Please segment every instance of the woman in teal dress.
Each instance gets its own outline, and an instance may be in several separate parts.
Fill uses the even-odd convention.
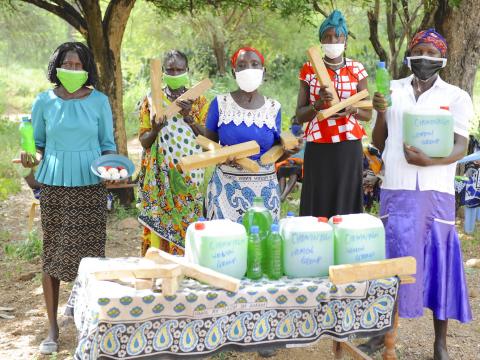
[[[96,68],[91,51],[82,43],[64,43],[56,49],[51,58],[48,70],[48,78],[56,87],[39,94],[34,102],[32,110],[32,121],[37,152],[36,158],[22,152],[22,164],[26,167],[38,166],[35,176],[41,187],[40,203],[43,238],[42,268],[43,272],[42,282],[50,328],[47,338],[40,344],[40,353],[47,354],[57,351],[59,331],[57,321],[60,281],[74,281],[81,259],[85,257],[104,257],[106,236],[106,187],[90,170],[91,163],[102,155],[116,152],[113,134],[113,125],[111,109],[107,96],[94,88],[97,76]]]

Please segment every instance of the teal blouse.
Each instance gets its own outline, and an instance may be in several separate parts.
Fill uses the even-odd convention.
[[[89,165],[105,151],[116,151],[116,146],[114,141],[112,113],[107,96],[101,92],[94,89],[87,97],[80,99],[64,100],[56,95],[52,89],[39,94],[33,105],[32,112],[32,123],[34,130],[35,141],[37,148],[44,148],[44,156],[36,172],[35,177],[40,183],[48,185],[69,187],[86,186],[99,183],[100,179],[91,172]]]

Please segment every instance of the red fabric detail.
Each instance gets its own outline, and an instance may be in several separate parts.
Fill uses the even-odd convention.
[[[408,47],[409,51],[415,46],[420,43],[430,43],[434,45],[440,52],[443,58],[445,57],[447,52],[447,44],[445,39],[437,32],[433,29],[429,29],[422,31],[418,32],[412,39]]]
[[[306,140],[318,143],[333,143],[350,140],[356,140],[361,139],[366,136],[366,132],[353,115],[336,119],[332,119],[328,118],[321,121],[314,119],[308,123],[305,133]],[[327,67],[328,72],[340,99],[346,99],[357,93],[357,88],[359,81],[369,76],[361,63],[347,59],[345,66],[335,72]],[[319,97],[320,85],[317,79],[311,64],[307,61],[300,70],[299,79],[306,82],[309,86],[310,92],[309,100],[312,105]],[[322,108],[327,108],[325,104]]]
[[[256,49],[252,47],[243,47],[239,49],[233,54],[233,55],[231,59],[231,64],[233,69],[235,69],[236,65],[236,62],[239,55],[244,52],[250,51],[256,53],[259,57],[261,61],[262,65],[264,65],[264,56]]]

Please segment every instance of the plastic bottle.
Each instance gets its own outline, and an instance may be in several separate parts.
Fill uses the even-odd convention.
[[[276,280],[280,278],[283,274],[282,269],[282,238],[279,232],[279,224],[272,224],[271,228],[271,232],[267,240],[267,250],[264,254],[267,258],[266,260],[267,266],[265,270],[267,277],[271,280]]]
[[[35,156],[36,152],[33,127],[31,121],[28,117],[23,117],[22,122],[19,127],[19,131],[21,135],[21,146],[24,151],[29,154]]]
[[[377,65],[376,78],[376,90],[384,96],[387,102],[389,107],[393,104],[392,103],[390,92],[390,75],[386,69],[385,62],[379,61]]]
[[[272,223],[272,216],[269,210],[265,208],[263,198],[261,197],[255,197],[253,201],[253,205],[248,209],[243,217],[243,224],[247,230],[247,234],[250,234],[252,225],[258,226],[259,230],[259,236],[262,243],[262,247],[264,254],[266,251],[266,240],[269,236]],[[264,269],[266,265],[265,262],[262,265]]]
[[[263,269],[262,265],[263,255],[262,243],[259,234],[259,227],[254,225],[250,229],[250,234],[248,238],[248,245],[247,268],[247,278],[253,280],[257,280],[261,278],[263,274]]]

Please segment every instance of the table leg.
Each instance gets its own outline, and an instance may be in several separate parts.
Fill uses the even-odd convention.
[[[392,330],[385,335],[385,349],[383,355],[383,359],[386,360],[397,360],[397,356],[395,350],[396,340],[398,325],[398,307],[396,304],[394,319],[393,327]]]
[[[343,350],[341,346],[341,343],[337,341],[333,340],[333,347],[334,359],[337,360],[343,359]]]

